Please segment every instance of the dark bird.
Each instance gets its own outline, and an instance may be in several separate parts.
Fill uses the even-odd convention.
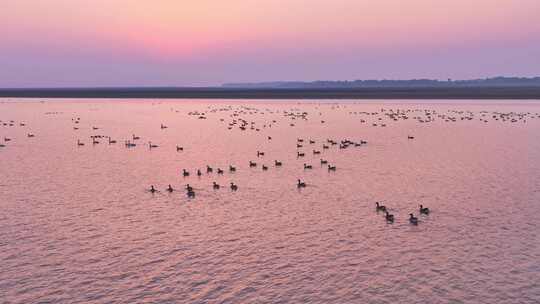
[[[282,166],[282,162],[275,160],[275,166]]]
[[[429,208],[425,207],[422,206],[424,205],[420,205],[420,206],[419,210],[421,214],[423,214],[428,215],[430,212]]]
[[[414,217],[414,216],[411,212],[409,220],[411,224],[416,225],[418,224],[418,218]]]
[[[232,191],[236,191],[238,190],[238,186],[236,185],[232,182],[231,181],[230,186]]]
[[[385,206],[384,205],[380,205],[379,202],[376,202],[376,209],[377,211],[381,211],[386,212],[387,210]]]
[[[386,215],[385,216],[386,220],[390,222],[394,222],[394,215],[388,213],[390,212],[386,211]]]
[[[297,186],[298,188],[302,188],[306,187],[306,183],[301,181],[299,178],[297,181]]]

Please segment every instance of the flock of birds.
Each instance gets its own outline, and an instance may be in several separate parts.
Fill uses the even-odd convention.
[[[348,111],[348,115],[361,117],[357,121],[361,124],[369,124],[373,127],[385,127],[391,123],[410,119],[423,124],[438,121],[452,123],[477,120],[486,124],[489,120],[512,123],[525,123],[528,119],[540,119],[540,114],[527,112],[523,113],[511,112],[483,111],[479,112],[450,110],[443,113],[434,110],[420,109],[381,109],[373,112]],[[306,122],[316,115],[316,123],[326,124],[328,119],[321,119],[322,113],[317,104],[314,112],[310,113],[302,109],[296,108],[281,110],[243,106],[208,107],[205,111],[189,111],[188,116],[203,120],[210,118],[213,114],[228,113],[229,121],[220,114],[219,122],[223,123],[228,130],[250,131],[259,132],[273,127],[285,120],[288,127],[295,127],[301,122]],[[363,139],[355,141],[348,139],[337,140],[328,138],[321,140],[315,140],[311,138],[297,138],[295,144],[295,155],[302,165],[302,170],[312,170],[314,166],[307,161],[302,161],[309,152],[327,171],[332,172],[337,170],[337,166],[329,163],[326,159],[320,157],[323,151],[334,148],[340,150],[364,146],[369,143]],[[158,149],[159,145],[151,141],[144,142],[140,136],[133,134],[122,142],[126,148],[134,148],[138,146],[146,146],[150,149]],[[219,175],[223,175],[227,171],[234,174],[238,168],[231,164],[225,169],[206,165],[205,169],[194,169],[194,175],[200,176],[204,174],[211,175],[214,171]],[[104,142],[110,146],[119,143],[109,135],[90,135],[90,141],[93,146]],[[389,212],[387,207],[376,201],[376,211],[384,213],[385,220],[390,223],[394,222],[395,216]],[[0,126],[7,127],[26,127],[26,122],[4,121],[0,120]],[[262,171],[269,170],[270,165],[266,163],[258,163],[253,160],[249,160],[248,167],[253,169],[260,166]],[[195,198],[196,192],[193,186],[187,184],[180,189],[185,191],[188,198]],[[81,117],[71,118],[75,132],[81,128]],[[4,148],[12,141],[12,137],[4,136],[0,144],[0,148]],[[299,177],[295,185],[299,190],[309,185]],[[420,215],[428,215],[431,210],[421,205],[418,211]],[[239,186],[232,181],[226,186],[232,191],[239,191]],[[336,104],[331,106],[331,110],[345,110],[347,105]],[[183,168],[180,174],[187,179],[192,173],[189,169]],[[409,213],[409,222],[414,225],[418,225],[418,218]],[[214,191],[225,187],[214,181],[211,186]],[[274,159],[272,163],[274,167],[280,167],[284,165],[282,161]],[[280,115],[286,120],[267,119],[271,115]],[[151,193],[160,192],[153,184],[147,190]],[[259,160],[265,156],[265,152],[257,150],[256,155]],[[170,193],[178,190],[169,185],[164,190]],[[180,145],[175,146],[176,153],[184,151],[184,147]],[[80,147],[85,146],[85,142],[78,138],[76,145]],[[272,141],[273,137],[266,134],[263,138],[268,141]],[[101,129],[96,126],[91,126],[92,133]],[[168,125],[160,124],[160,130],[168,129]],[[28,139],[36,136],[31,133],[26,133]],[[407,134],[407,139],[411,140],[416,137]],[[172,108],[171,111],[181,112]],[[320,146],[314,146],[318,141]]]
[[[385,217],[386,221],[390,223],[393,223],[395,219],[394,215],[389,213],[389,209],[385,206],[380,204],[380,202],[376,202],[375,205],[377,213],[378,212],[383,212]],[[419,210],[418,210],[421,215],[429,215],[430,213],[430,209],[420,204],[419,206]],[[418,218],[414,216],[414,213],[409,213],[409,222],[413,225],[418,225],[418,221],[419,222]]]

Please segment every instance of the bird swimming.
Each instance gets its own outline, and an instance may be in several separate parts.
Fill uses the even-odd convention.
[[[425,207],[424,208],[422,204],[420,204],[419,212],[422,214],[424,214],[428,215],[430,212],[429,208]]]
[[[376,202],[376,209],[377,211],[381,211],[386,212],[387,210],[385,206],[384,205],[380,205],[379,202]]]
[[[414,217],[414,216],[411,212],[410,215],[409,222],[414,225],[417,225],[418,223],[418,218]]]

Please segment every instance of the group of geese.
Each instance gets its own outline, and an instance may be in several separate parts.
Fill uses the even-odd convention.
[[[394,215],[389,213],[387,208],[385,207],[387,206],[382,205],[378,202],[375,203],[376,207],[376,211],[379,212],[379,211],[384,212],[385,218],[387,222],[392,223],[393,223],[395,219]],[[421,203],[419,206],[419,213],[425,215],[429,215],[430,211],[428,207],[424,207]],[[413,215],[415,214],[411,213],[409,215],[409,222],[413,225],[418,225],[418,218]]]
[[[13,120],[5,121],[0,120],[0,126],[8,126],[12,127],[16,125],[17,123]],[[12,138],[10,137],[4,136],[3,139],[4,140],[0,142],[0,148],[4,148],[7,147],[7,143],[12,141]],[[29,138],[34,138],[35,136],[35,134],[31,133],[27,133],[26,137]],[[25,127],[27,123],[21,122],[17,124],[19,125],[21,127]]]
[[[185,188],[187,196],[190,198],[194,198],[196,193],[194,189],[190,184],[186,184]],[[237,191],[239,186],[234,183],[234,182],[230,182],[230,186],[231,191]],[[155,185],[151,185],[150,189],[148,191],[153,194],[160,191],[153,186]],[[214,181],[212,186],[214,190],[219,190],[222,186],[215,182]],[[175,191],[175,189],[169,184],[165,191],[171,193]]]

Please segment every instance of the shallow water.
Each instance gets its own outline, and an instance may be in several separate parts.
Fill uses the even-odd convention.
[[[427,101],[346,102],[246,101],[66,100],[0,100],[0,161],[0,303],[398,303],[540,303],[540,140],[540,102],[497,101],[455,102]],[[368,140],[367,145],[339,149],[337,144],[324,151],[321,145],[328,139]],[[532,113],[515,122],[493,119],[492,112]],[[382,201],[397,218],[391,225],[375,209],[374,202]],[[253,122],[258,131],[227,126],[235,117]],[[393,109],[409,110],[407,119],[391,120],[384,114]],[[425,117],[424,109],[436,111],[434,122],[422,123],[412,117]],[[107,135],[119,142],[109,145],[103,137],[98,144],[92,145],[90,135]],[[141,137],[136,148],[126,148],[123,142],[134,134]],[[188,183],[195,188],[196,197],[190,200],[182,189]],[[206,165],[226,170],[222,176],[205,172]],[[322,157],[338,168],[334,173],[319,164]],[[408,223],[408,214],[412,212],[421,219],[418,227]],[[430,216],[418,215],[419,203],[431,208]],[[306,111],[306,119],[284,116],[284,112],[299,114]],[[295,185],[298,177],[308,184],[300,191]],[[296,149],[297,138],[305,138],[304,148]],[[161,191],[152,195],[146,190],[153,184]],[[235,193],[228,188],[229,181],[239,185]],[[168,183],[178,190],[172,193],[164,191]],[[213,180],[222,185],[221,190],[212,190]],[[180,175],[184,167],[191,172],[190,178]],[[229,164],[237,166],[237,173],[227,172]],[[206,112],[204,120],[189,112]],[[280,169],[273,166],[274,159],[284,162]],[[313,164],[313,170],[303,170],[303,163]],[[248,168],[249,160],[258,162],[257,168]],[[458,118],[454,123],[436,114]],[[194,174],[198,167],[205,173],[200,178]],[[297,158],[297,150],[307,153],[304,158]],[[322,155],[312,155],[312,149],[322,150]],[[267,164],[270,170],[262,172],[260,164]],[[256,150],[265,151],[264,157],[257,157]],[[148,141],[160,146],[149,150]],[[176,145],[184,146],[184,151],[176,152]]]

